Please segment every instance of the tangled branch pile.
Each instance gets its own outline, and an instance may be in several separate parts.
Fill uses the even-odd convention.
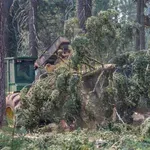
[[[150,96],[150,66],[149,68],[150,62],[150,56],[149,51],[143,51],[139,52],[134,52],[126,53],[117,57],[113,59],[112,63],[116,65],[115,69],[113,70],[112,71],[109,67],[103,71],[99,72],[99,75],[94,74],[89,78],[85,81],[90,83],[85,85],[92,88],[89,89],[94,93],[90,96],[90,102],[95,102],[96,104],[96,100],[101,104],[100,108],[97,104],[98,109],[102,109],[101,113],[97,111],[96,110],[96,106],[92,110],[96,117],[96,120],[102,116],[103,114],[106,119],[111,119],[113,113],[114,107],[116,108],[118,115],[119,113],[118,120],[120,115],[121,119],[122,117],[123,122],[130,123],[132,123],[133,119],[132,116],[133,112],[137,110],[137,107],[140,111],[144,111],[148,110],[149,106]],[[95,84],[91,86],[92,82],[95,83]],[[97,86],[95,86],[96,84],[98,82]],[[94,79],[96,76],[96,80]]]
[[[149,106],[150,94],[149,90],[150,88],[150,66],[149,68],[150,62],[150,56],[149,51],[142,51],[140,52],[135,52],[127,53],[118,57],[115,58],[113,62],[117,65],[116,70],[113,76],[113,80],[112,89],[114,89],[115,101],[117,106],[120,111],[120,113],[123,112],[125,113],[124,110],[131,115],[136,108],[138,107],[138,108],[146,110]],[[125,116],[128,114],[121,114]]]
[[[49,123],[54,122],[59,123],[61,119],[64,119],[71,123],[71,122],[75,120],[78,115],[79,117],[80,107],[80,96],[78,90],[79,90],[79,86],[78,85],[80,80],[79,76],[71,74],[65,67],[63,68],[57,69],[55,72],[48,74],[46,78],[41,79],[37,81],[27,93],[23,89],[21,96],[22,94],[22,105],[20,113],[21,117],[17,116],[23,121],[21,124],[30,129],[32,129],[42,124],[43,123]]]

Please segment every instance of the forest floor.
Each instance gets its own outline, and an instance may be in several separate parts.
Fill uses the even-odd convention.
[[[14,130],[13,128],[4,127],[0,132],[0,149],[3,150],[150,150],[150,138],[142,136],[139,126],[135,127],[127,125],[118,124],[114,124],[113,126],[106,128],[101,128],[97,130],[94,130],[90,131],[86,129],[80,130],[82,129],[78,129],[72,132],[68,132],[60,133],[52,132],[42,133],[30,134],[24,129],[23,128],[15,131]]]

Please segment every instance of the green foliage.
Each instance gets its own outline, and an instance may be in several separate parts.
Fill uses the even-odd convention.
[[[149,51],[145,52],[141,52],[136,52],[126,53],[122,55],[116,56],[116,58],[110,62],[116,64],[116,68],[114,72],[112,72],[106,67],[107,69],[103,72],[101,72],[99,76],[99,80],[100,86],[97,86],[97,93],[99,100],[103,106],[101,109],[104,114],[105,114],[106,120],[111,118],[114,106],[116,106],[117,111],[123,120],[124,122],[131,123],[132,121],[132,117],[131,117],[136,108],[142,108],[144,109],[149,107],[150,93],[149,95],[150,89],[150,75],[149,70],[150,58]],[[96,111],[97,106],[95,108],[96,114],[98,114],[98,111]],[[95,94],[91,97],[93,101]],[[89,107],[88,109],[92,108],[92,106]],[[94,116],[95,118],[95,112],[94,114],[93,112]]]
[[[105,60],[109,59],[113,56],[123,51],[127,50],[127,48],[131,43],[132,36],[133,24],[129,23],[121,22],[123,23],[117,23],[115,19],[117,15],[117,12],[113,10],[107,10],[109,11],[104,11],[99,13],[97,16],[93,16],[89,18],[88,19],[86,25],[87,33],[87,37],[90,41],[90,48],[92,52],[93,55],[98,58]]]
[[[142,136],[146,137],[150,137],[150,118],[149,117],[142,123],[141,128],[141,132]]]
[[[108,11],[103,11],[99,12],[97,16],[95,16],[89,17],[86,23],[86,34],[78,31],[80,31],[79,27],[77,23],[78,22],[77,20],[73,18],[67,21],[66,20],[65,29],[65,34],[68,38],[72,40],[73,49],[76,51],[86,51],[86,53],[90,53],[90,55],[94,58],[98,59],[102,62],[103,61],[107,61],[114,56],[123,52],[132,50],[133,48],[133,33],[135,26],[136,25],[132,22],[127,21],[116,21],[116,17],[119,15],[117,11],[111,10],[106,10]],[[76,65],[77,63],[77,59],[79,62],[79,57],[78,57],[73,61],[76,61]],[[85,40],[89,41],[86,44],[82,41],[87,41]],[[80,46],[82,42],[83,42],[83,46]]]
[[[142,52],[136,52],[126,53],[122,55],[117,56],[116,58],[112,60],[112,63],[116,64],[116,69],[114,73],[111,72],[110,73],[108,69],[102,76],[99,82],[101,83],[100,90],[102,92],[100,98],[103,104],[103,110],[105,113],[105,117],[108,118],[111,116],[112,112],[113,105],[116,105],[117,109],[123,120],[129,122],[127,121],[132,122],[132,120],[131,116],[136,107],[148,107],[149,103],[150,84],[150,73],[149,69],[150,59],[149,51],[145,52],[144,51]],[[77,37],[76,37],[72,44],[75,51],[75,52],[72,58],[72,64],[74,68],[78,68],[78,66],[84,64],[84,60],[85,62],[88,55],[89,55],[87,51],[89,44],[89,40],[83,36],[79,36]]]
[[[63,150],[96,150],[100,148],[104,150],[111,149],[134,149],[149,150],[150,145],[149,140],[150,142],[150,139],[148,138],[141,137],[140,133],[136,131],[136,135],[133,131],[134,127],[130,127],[130,131],[127,127],[120,124],[114,124],[112,127],[113,130],[105,129],[94,131],[81,130],[79,129],[73,132],[61,134],[45,134],[47,135],[41,134],[29,134],[31,135],[25,137],[19,134],[16,135],[19,137],[15,137],[13,143],[12,142],[12,137],[10,136],[11,132],[7,133],[8,132],[2,131],[0,133],[0,148],[6,150],[27,150],[25,149],[32,150]]]
[[[71,39],[75,37],[79,32],[80,31],[79,27],[79,23],[77,18],[72,18],[70,19],[69,19],[65,22],[64,31],[65,36],[69,39]]]
[[[102,52],[106,51],[107,53],[108,47],[107,49],[108,43],[106,46],[106,42],[109,43],[110,46],[113,40],[114,42],[115,36],[115,29],[112,23],[112,22],[113,21],[108,19],[112,16],[109,16],[114,14],[115,13],[111,11],[107,11],[105,12],[99,13],[97,17],[95,16],[91,16],[93,17],[88,18],[86,26],[87,30],[87,37],[89,38],[91,46],[91,50],[93,50],[95,56],[98,55],[102,58]]]
[[[79,117],[76,115],[79,115],[79,111],[81,110],[81,106],[80,93],[80,85],[79,87],[80,80],[79,76],[75,74],[76,75],[72,75],[69,80],[68,92],[72,93],[68,98],[68,103],[67,101],[64,105],[64,108],[66,112],[65,113],[65,118],[67,118],[68,122],[71,118],[71,120],[75,120],[73,119]]]
[[[59,123],[60,119],[64,119],[69,122],[72,122],[74,119],[79,117],[80,107],[80,96],[78,91],[80,78],[76,75],[71,74],[66,68],[59,68],[61,69],[57,69],[54,73],[49,74],[46,78],[38,80],[31,88],[28,92],[22,91],[21,97],[22,99],[22,106],[18,113],[17,121],[20,126],[24,126],[28,129],[34,129],[35,127],[39,127],[42,124],[53,122]]]
[[[7,150],[18,150],[23,149],[24,146],[28,143],[25,139],[24,137],[18,137],[13,139],[13,137],[9,135],[11,133],[7,134],[9,133],[4,133],[0,131],[0,149]]]
[[[36,138],[36,136],[32,136],[33,138],[34,139],[26,138],[21,136],[17,138],[13,141],[13,147],[11,144],[11,137],[7,135],[4,135],[4,133],[1,133],[0,136],[0,148],[6,150],[11,150],[9,149],[16,150],[23,150],[27,149],[29,150],[33,149],[40,150],[40,149],[44,150],[57,150],[59,149],[64,150],[68,149],[69,150],[83,150],[94,149],[94,147],[93,143],[88,141],[88,136],[87,138],[86,132],[82,131],[76,131],[74,132],[65,134],[61,134],[55,135],[53,134],[49,136],[46,136],[44,135],[38,138]],[[34,137],[35,138],[37,139],[35,141]]]
[[[109,90],[112,89],[114,97],[115,102],[118,106],[118,109],[123,112],[124,111],[128,111],[125,113],[130,113],[131,115],[133,111],[137,106],[140,107],[148,107],[149,105],[149,101],[150,97],[149,96],[149,90],[150,86],[149,82],[150,82],[149,74],[150,76],[149,71],[150,57],[149,52],[143,51],[144,52],[136,53],[127,53],[118,57],[115,58],[113,62],[114,63],[117,65],[116,70],[113,75],[113,79],[111,83],[108,87],[109,87]]]
[[[88,48],[89,41],[86,37],[82,36],[78,36],[73,40],[72,44],[72,48],[73,46],[74,51],[73,55],[71,59],[72,60],[72,64],[73,68],[77,68],[82,64],[84,63],[86,55],[87,57],[89,53]]]
[[[64,91],[65,93],[67,86],[67,76],[63,73],[64,74],[59,74],[56,80],[56,88],[60,91]]]

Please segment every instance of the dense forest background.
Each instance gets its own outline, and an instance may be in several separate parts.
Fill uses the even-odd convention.
[[[100,57],[109,62],[110,56],[122,53],[129,51],[135,50],[136,46],[135,42],[137,33],[136,33],[139,28],[139,24],[137,20],[137,2],[130,0],[91,0],[85,0],[80,1],[76,0],[57,0],[53,1],[43,0],[10,0],[5,3],[6,10],[5,17],[6,15],[5,34],[6,32],[5,38],[6,44],[5,44],[7,53],[6,56],[26,56],[32,55],[37,56],[37,53],[41,54],[47,47],[51,45],[54,40],[59,36],[64,36],[68,37],[72,42],[76,36],[82,36],[86,37],[89,41],[89,51],[96,57]],[[149,40],[149,28],[145,28],[146,40],[147,41]],[[149,44],[150,43],[146,42],[146,49],[149,49]],[[147,8],[145,6],[145,12],[147,12]]]

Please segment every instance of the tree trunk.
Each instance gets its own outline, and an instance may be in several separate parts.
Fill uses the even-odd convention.
[[[145,48],[145,17],[144,13],[145,1],[143,0],[137,0],[137,23],[139,23],[140,27],[137,29],[136,34],[136,50],[144,50]]]
[[[90,17],[92,14],[92,0],[77,0],[77,7],[76,5],[77,11],[77,17],[79,21],[80,28],[84,31],[86,30],[85,27],[85,23],[88,17]]]
[[[4,59],[5,55],[4,50],[4,13],[3,8],[4,8],[3,4],[3,0],[0,0],[0,127],[2,126],[4,113],[5,111],[5,77],[4,73],[5,75],[4,63]]]
[[[145,26],[144,17],[145,19],[144,12],[144,6],[145,8],[144,0],[141,0],[141,10],[140,21],[141,25],[140,30],[140,45],[141,43],[140,49],[143,50],[145,49]]]
[[[4,38],[5,42],[6,56],[8,57],[12,57],[16,56],[17,44],[15,33],[15,29],[13,25],[13,17],[14,16],[10,15],[10,9],[12,5],[13,1],[14,0],[8,0],[4,1],[4,7],[5,23],[4,29],[5,33],[5,37]]]
[[[85,28],[84,26],[85,20],[85,14],[84,16],[85,12],[83,2],[83,0],[77,0],[77,7],[76,5],[77,9],[77,17],[79,21],[79,25],[82,30],[86,29]]]
[[[140,19],[141,9],[141,0],[137,0],[137,23],[141,24],[140,23]],[[140,50],[140,32],[139,28],[137,29],[136,30],[136,48],[135,46],[136,50]]]
[[[29,45],[31,56],[36,57],[38,56],[37,45],[36,29],[36,14],[37,4],[37,0],[30,0],[30,4],[29,17]]]
[[[92,13],[92,0],[85,0],[86,4],[85,2],[85,17],[87,21],[87,18],[91,17]]]

